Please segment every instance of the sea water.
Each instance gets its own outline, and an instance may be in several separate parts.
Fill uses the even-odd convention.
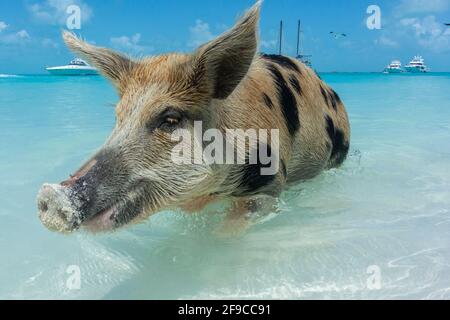
[[[162,299],[195,298],[357,299],[450,298],[450,74],[412,75],[342,74],[323,74],[322,78],[340,94],[348,109],[352,127],[352,142],[350,156],[342,168],[326,172],[315,179],[287,190],[280,199],[280,213],[253,227],[241,236],[225,239],[215,236],[218,218],[214,215],[184,215],[172,212],[159,213],[146,223],[110,234],[96,236],[83,233],[67,236],[51,233],[42,226],[37,216],[35,196],[42,183],[62,181],[96,150],[108,135],[114,125],[114,105],[118,99],[112,87],[100,77],[73,78],[42,76],[1,76],[0,81],[0,298],[50,299],[115,298]]]

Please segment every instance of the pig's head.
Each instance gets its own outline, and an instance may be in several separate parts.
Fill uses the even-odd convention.
[[[247,73],[257,50],[257,25],[259,18],[259,2],[230,30],[214,40],[200,47],[193,54],[171,54],[135,60],[108,49],[96,47],[80,40],[73,34],[65,32],[63,38],[70,49],[85,58],[113,83],[118,92],[120,99],[116,107],[116,124],[110,136],[98,152],[67,180],[59,184],[45,184],[41,189],[38,196],[39,217],[44,225],[51,230],[66,233],[70,233],[82,227],[94,231],[105,231],[112,230],[142,219],[165,208],[174,207],[195,196],[205,184],[205,180],[211,173],[211,168],[204,165],[179,165],[172,162],[172,151],[177,142],[171,138],[173,131],[180,129],[193,130],[194,121],[202,121],[204,130],[215,127],[218,119],[215,101],[226,99],[235,89]]]

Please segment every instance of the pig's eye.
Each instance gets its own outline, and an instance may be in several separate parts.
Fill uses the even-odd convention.
[[[165,122],[166,125],[175,126],[179,124],[180,120],[180,119],[173,117],[167,117],[164,122]]]
[[[172,130],[176,128],[180,125],[182,121],[182,117],[181,113],[175,110],[171,110],[167,112],[165,112],[162,116],[162,120],[159,127],[160,129],[168,131],[168,130]]]

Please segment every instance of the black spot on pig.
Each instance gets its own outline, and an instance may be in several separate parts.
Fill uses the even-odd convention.
[[[272,175],[265,175],[261,174],[261,169],[271,167],[271,163],[263,164],[260,158],[259,151],[259,145],[256,150],[257,158],[256,163],[250,163],[249,158],[246,159],[246,164],[240,166],[238,175],[239,181],[237,189],[235,193],[232,194],[235,196],[246,196],[255,195],[265,191],[263,190],[275,181],[276,174]],[[267,144],[267,155],[269,158],[272,156],[272,152],[271,148]]]
[[[300,84],[298,80],[295,76],[291,75],[289,78],[289,81],[291,85],[300,96],[302,95],[302,90],[300,86]]]
[[[264,101],[267,106],[268,107],[270,108],[268,109],[273,109],[274,106],[272,101],[270,97],[266,94],[264,92],[263,97]]]
[[[330,160],[333,165],[337,167],[341,165],[345,160],[348,154],[349,148],[349,143],[345,139],[343,131],[339,129],[335,128],[334,122],[329,116],[325,116],[326,125],[326,129],[331,142],[332,152],[331,150]]]
[[[281,73],[275,65],[269,63],[268,68],[270,72],[271,72],[276,86],[278,90],[279,103],[282,109],[283,116],[288,129],[291,136],[294,136],[300,127],[300,123],[297,105],[295,97]]]
[[[290,58],[285,56],[272,54],[262,54],[262,58],[263,58],[272,62],[284,68],[285,68],[301,73],[301,71],[297,63],[295,62]]]

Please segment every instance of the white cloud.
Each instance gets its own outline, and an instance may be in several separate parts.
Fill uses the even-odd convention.
[[[7,29],[10,26],[5,23],[6,22],[0,21],[0,44],[5,44],[9,45],[14,44],[22,44],[26,42],[30,39],[30,36],[26,30],[22,30],[15,32],[4,33],[3,31]]]
[[[193,26],[189,28],[190,34],[190,38],[188,44],[188,46],[192,47],[196,47],[201,45],[215,38],[215,35],[211,32],[209,24],[199,19],[196,22],[195,26]]]
[[[39,21],[50,24],[55,25],[65,25],[67,20],[69,16],[66,11],[70,5],[76,5],[80,7],[81,11],[81,22],[87,22],[92,17],[93,13],[92,9],[86,4],[81,0],[45,0],[45,2],[32,4],[28,6],[28,9],[34,18]]]
[[[41,42],[42,46],[48,48],[55,48],[53,49],[59,48],[59,44],[53,40],[49,38],[43,38]]]
[[[5,35],[1,37],[0,38],[0,43],[7,44],[22,44],[27,42],[30,38],[30,36],[26,30],[21,30],[17,32]]]
[[[394,10],[395,15],[398,17],[414,14],[439,13],[447,11],[450,7],[450,0],[401,0],[398,6]]]
[[[8,26],[5,22],[1,21],[0,22],[0,32],[1,32],[7,28]]]
[[[433,51],[438,52],[445,52],[450,51],[450,30],[441,23],[436,20],[435,16],[429,15],[422,18],[406,18],[400,20],[400,26],[406,29],[407,31],[412,32],[418,44],[425,48],[431,49]]]
[[[111,45],[115,48],[126,52],[132,54],[141,54],[147,52],[153,51],[155,49],[152,47],[145,46],[141,44],[141,33],[137,33],[128,38],[128,36],[112,37],[110,40]]]
[[[29,39],[30,37],[27,31],[26,30],[22,30],[18,32],[17,31],[16,36],[20,39]]]
[[[388,47],[398,47],[399,45],[400,44],[396,41],[384,35],[381,35],[379,39],[375,40],[375,44],[379,44]]]
[[[276,48],[278,41],[276,40],[261,40],[260,42],[260,46],[262,49],[266,49],[268,50]]]

